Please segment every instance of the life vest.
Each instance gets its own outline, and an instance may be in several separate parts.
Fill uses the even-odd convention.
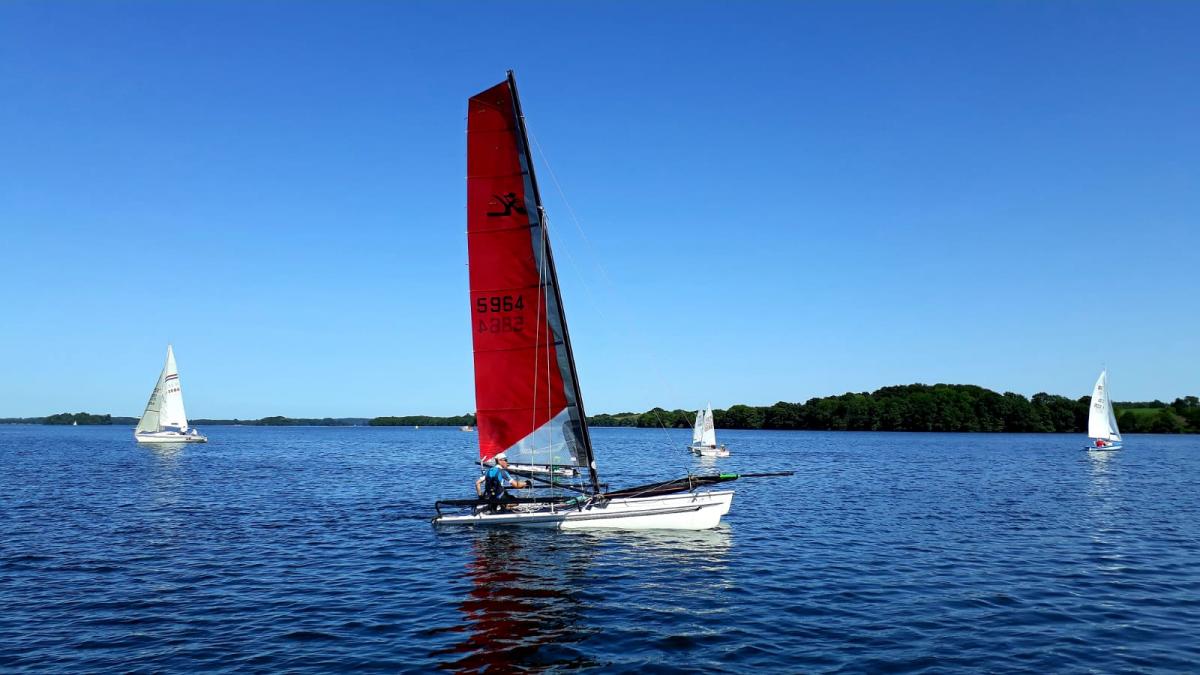
[[[483,497],[491,502],[500,500],[506,494],[506,489],[500,477],[501,471],[498,467],[492,467],[486,472],[483,493]]]

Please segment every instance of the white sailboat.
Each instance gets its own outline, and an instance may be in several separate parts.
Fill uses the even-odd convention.
[[[1089,410],[1088,433],[1090,443],[1084,449],[1108,451],[1121,449],[1122,440],[1113,409],[1107,381],[1107,371],[1103,369],[1094,386]]]
[[[468,100],[467,230],[480,468],[502,453],[510,460],[509,472],[528,478],[529,489],[522,489],[521,496],[440,500],[434,525],[523,526],[563,529],[603,528],[700,530],[716,527],[732,505],[733,491],[699,489],[748,475],[693,476],[621,490],[611,490],[600,481],[582,399],[555,266],[514,77],[510,70],[506,80]]]
[[[692,444],[688,447],[695,454],[706,457],[728,457],[730,453],[725,445],[718,445],[716,441],[714,419],[710,403],[706,409],[702,409],[697,412],[696,419],[693,430]]]
[[[135,440],[140,443],[185,443],[206,442],[207,438],[200,434],[198,430],[189,428],[184,406],[179,376],[172,346],[168,345],[166,361],[134,434]]]

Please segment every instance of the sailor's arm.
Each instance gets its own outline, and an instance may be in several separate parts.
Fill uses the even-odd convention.
[[[482,496],[482,485],[485,480],[485,476],[480,476],[475,483],[475,489],[477,493],[477,496]]]

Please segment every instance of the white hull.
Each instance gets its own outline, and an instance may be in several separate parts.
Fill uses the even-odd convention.
[[[559,477],[574,477],[579,475],[578,471],[571,467],[557,467],[552,470],[548,467],[540,465],[510,464],[509,469],[515,473],[525,473],[537,475],[553,475]]]
[[[1110,444],[1102,447],[1098,447],[1093,444],[1084,447],[1083,449],[1090,451],[1101,452],[1121,450],[1123,446],[1120,444]]]
[[[137,442],[142,443],[203,443],[208,441],[207,437],[194,430],[186,434],[174,431],[152,432],[135,432],[134,437]]]
[[[731,455],[725,445],[716,446],[690,445],[689,450],[695,454],[705,457],[727,457]]]
[[[683,493],[653,497],[615,499],[582,507],[549,505],[530,510],[516,510],[492,512],[485,509],[469,515],[441,515],[433,519],[433,525],[516,526],[561,529],[616,529],[635,530],[658,529],[685,530],[703,530],[718,527],[721,517],[729,511],[733,495],[733,490]]]

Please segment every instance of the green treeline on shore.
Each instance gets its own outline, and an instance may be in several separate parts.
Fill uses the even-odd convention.
[[[41,423],[49,425],[70,425],[74,424],[83,425],[112,425],[114,422],[112,416],[108,414],[99,415],[82,412],[72,414],[64,412],[42,418]]]
[[[975,385],[915,384],[882,388],[872,393],[853,393],[810,399],[804,403],[779,402],[771,406],[736,405],[713,411],[717,428],[734,429],[908,431],[993,432],[1071,432],[1086,433],[1090,396],[1073,399],[1041,392],[1030,398],[1011,392],[1001,394]],[[1123,433],[1200,433],[1200,399],[1188,395],[1169,404],[1159,401],[1115,404],[1119,425]],[[588,417],[590,426],[691,428],[696,411],[655,409],[641,413],[600,414]],[[419,416],[379,417],[368,422],[374,426],[475,426],[475,416],[469,414],[451,417]]]
[[[719,429],[990,432],[1086,432],[1090,395],[1075,399],[1040,392],[1029,399],[1013,392],[998,393],[975,385],[913,384],[885,387],[871,393],[851,393],[810,399],[803,403],[779,402],[770,406],[734,405],[727,409],[714,409],[714,422]],[[1186,395],[1168,404],[1162,401],[1115,403],[1114,407],[1122,433],[1200,433],[1200,398]],[[254,420],[226,419],[195,419],[193,425],[298,426],[476,426],[476,417],[472,414],[444,417],[422,415],[367,418],[294,418],[274,416]],[[655,409],[641,413],[601,414],[589,417],[590,426],[691,428],[695,411]],[[0,418],[0,423],[107,425],[136,425],[137,418],[80,413],[30,418]]]
[[[194,426],[208,425],[261,426],[362,426],[368,423],[368,418],[293,418],[281,416],[270,416],[254,420],[228,419],[197,419],[191,420],[190,424]]]
[[[416,415],[418,416],[389,416],[373,418],[367,423],[372,426],[476,426],[476,417],[472,414],[465,414],[459,416],[443,417]]]
[[[125,424],[136,425],[138,418],[120,417],[114,417],[108,414],[93,414],[85,412],[75,413],[67,413],[66,412],[43,417],[37,417],[19,418],[15,417],[5,418],[0,418],[0,424],[34,424],[57,425],[120,425]]]
[[[1075,432],[1086,433],[1090,396],[1073,399],[1045,393],[1037,393],[1030,399],[1012,392],[1001,394],[975,385],[914,384],[882,388],[872,393],[853,393],[810,399],[804,403],[779,402],[771,406],[760,407],[741,405],[714,411],[714,421],[717,428],[738,429],[991,432]],[[1168,404],[1158,401],[1113,405],[1122,433],[1200,433],[1200,399],[1188,395]],[[695,411],[655,409],[642,413],[601,414],[589,418],[589,424],[595,426],[691,428]]]

